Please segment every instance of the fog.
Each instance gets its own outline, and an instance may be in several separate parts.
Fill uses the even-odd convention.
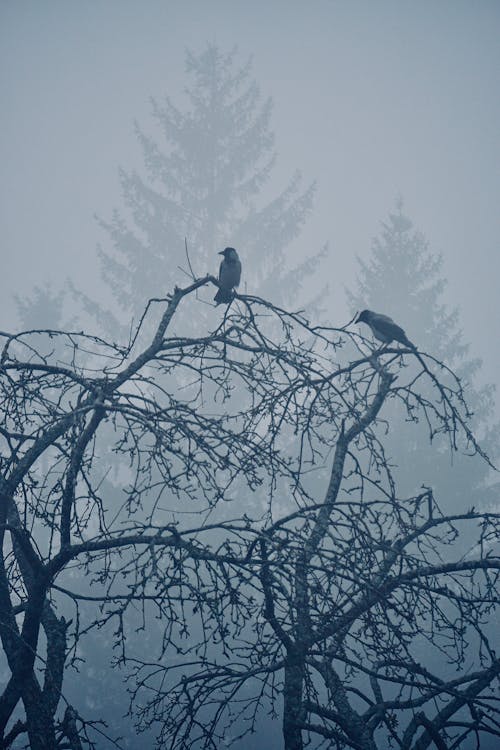
[[[251,77],[258,83],[263,100],[272,97],[271,129],[275,135],[276,162],[261,194],[264,203],[286,188],[297,169],[302,173],[303,189],[316,182],[315,203],[301,234],[286,247],[291,268],[327,245],[327,252],[315,274],[306,282],[309,295],[329,285],[324,311],[332,326],[342,326],[353,316],[345,290],[354,288],[360,260],[369,260],[373,240],[390,213],[399,205],[428,240],[431,253],[443,255],[444,304],[459,311],[458,325],[473,357],[483,359],[475,383],[497,383],[500,363],[498,277],[500,273],[500,137],[500,6],[498,2],[374,0],[255,1],[86,0],[2,0],[0,7],[0,129],[2,272],[0,276],[0,331],[11,331],[20,325],[14,297],[30,296],[34,286],[50,283],[55,294],[71,284],[107,308],[111,292],[102,279],[97,249],[110,243],[96,217],[108,219],[123,206],[119,169],[143,171],[143,159],[134,125],[154,134],[150,97],[160,101],[167,95],[182,111],[188,81],[185,69],[186,49],[198,54],[210,43],[226,54],[234,48],[237,67],[251,59]],[[246,292],[245,269],[251,269],[252,254],[238,244]],[[220,259],[214,254],[213,267],[196,269],[215,274]]]
[[[281,189],[296,168],[318,185],[314,212],[293,250],[298,256],[329,241],[328,276],[338,315],[343,316],[343,286],[353,282],[355,255],[366,256],[373,236],[400,194],[407,212],[429,241],[433,251],[444,253],[448,303],[460,306],[465,337],[484,361],[483,379],[494,382],[499,362],[497,340],[500,215],[498,204],[500,176],[498,127],[500,118],[498,40],[500,9],[496,2],[313,2],[236,3],[226,2],[54,2],[3,2],[1,9],[1,129],[3,272],[0,280],[3,327],[14,325],[11,292],[24,293],[47,278],[59,286],[70,276],[78,286],[91,290],[100,284],[95,249],[102,236],[93,214],[106,216],[121,202],[117,169],[139,166],[140,156],[133,128],[134,119],[147,126],[150,116],[149,97],[167,94],[179,102],[185,85],[184,56],[186,47],[197,51],[209,41],[228,49],[237,45],[242,60],[253,56],[253,73],[264,95],[274,98],[273,120],[278,158],[269,189]]]

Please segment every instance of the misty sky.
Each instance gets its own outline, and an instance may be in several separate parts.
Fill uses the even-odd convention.
[[[279,158],[270,189],[277,193],[298,167],[307,181],[318,180],[316,209],[293,252],[309,254],[328,241],[331,251],[325,268],[340,317],[345,315],[343,286],[353,284],[356,254],[367,257],[371,240],[400,194],[404,199],[406,212],[426,235],[434,252],[443,252],[449,280],[447,302],[460,305],[465,336],[484,360],[483,378],[495,382],[499,365],[500,183],[500,4],[499,0],[339,1],[256,0],[252,2],[205,0],[0,0],[0,128],[2,271],[0,278],[0,329],[15,325],[11,293],[28,294],[34,284],[51,279],[57,288],[68,277],[88,291],[101,289],[95,247],[103,238],[93,214],[108,217],[113,207],[122,206],[117,167],[140,167],[140,153],[133,130],[134,118],[146,129],[150,120],[149,96],[169,95],[182,106],[185,47],[198,52],[210,41],[224,49],[239,48],[241,62],[253,55],[253,72],[264,96],[272,95],[275,105],[272,123]]]

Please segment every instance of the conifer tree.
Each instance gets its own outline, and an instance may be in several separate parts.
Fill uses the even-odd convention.
[[[146,298],[159,295],[183,278],[178,266],[186,269],[185,238],[194,272],[199,276],[218,270],[218,251],[229,244],[239,249],[243,264],[242,289],[273,299],[277,303],[295,302],[304,278],[313,272],[319,260],[319,254],[294,267],[286,260],[287,246],[299,233],[312,207],[314,184],[303,190],[300,174],[296,173],[286,188],[272,201],[261,206],[258,195],[268,181],[275,161],[274,138],[270,125],[272,101],[262,99],[258,86],[251,78],[251,62],[238,67],[235,50],[226,54],[211,43],[199,54],[187,52],[186,71],[190,84],[187,89],[187,107],[181,110],[168,96],[164,101],[151,100],[153,116],[161,134],[161,141],[147,134],[136,124],[136,132],[144,157],[144,173],[121,171],[124,211],[115,211],[110,221],[100,220],[112,246],[100,251],[103,277],[119,306],[127,315],[139,313]]]
[[[64,290],[55,291],[50,283],[47,283],[42,286],[34,285],[31,296],[23,298],[16,294],[14,298],[21,327],[26,330],[31,329],[47,328],[54,329],[61,327],[64,315],[63,314],[64,301],[66,296]]]
[[[355,290],[346,292],[352,312],[366,308],[389,315],[401,325],[419,350],[427,352],[444,362],[460,375],[468,401],[473,411],[472,424],[486,452],[493,461],[498,457],[500,445],[500,425],[492,423],[491,418],[495,406],[493,385],[477,386],[476,379],[481,367],[481,360],[470,357],[470,347],[464,340],[460,325],[460,314],[457,308],[450,310],[443,299],[446,283],[443,273],[443,257],[432,252],[423,234],[414,227],[412,221],[404,214],[401,200],[396,209],[383,224],[381,234],[373,240],[371,256],[367,261],[358,258],[359,268]],[[449,449],[445,441],[437,436],[432,442],[410,438],[405,430],[405,415],[401,415],[391,443],[392,454],[409,491],[419,488],[414,485],[425,477],[447,508],[483,507],[497,504],[500,484],[496,482],[484,461],[456,456],[452,468]],[[368,335],[366,329],[359,329],[364,335]]]

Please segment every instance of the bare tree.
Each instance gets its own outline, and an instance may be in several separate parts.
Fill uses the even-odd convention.
[[[1,429],[1,508],[0,635],[11,675],[0,698],[3,747],[9,747],[25,732],[33,749],[82,748],[101,727],[64,699],[63,679],[86,634],[113,625],[116,659],[128,669],[131,706],[139,729],[157,727],[159,747],[217,748],[255,730],[262,714],[282,707],[285,750],[298,750],[306,744],[372,749],[392,743],[400,748],[459,747],[467,736],[499,735],[492,686],[500,668],[488,631],[500,562],[494,551],[499,516],[475,512],[443,517],[429,487],[413,498],[399,498],[385,447],[384,403],[399,399],[411,421],[425,420],[431,434],[448,434],[452,451],[465,444],[473,452],[481,452],[468,426],[468,413],[460,382],[445,366],[427,355],[387,346],[373,352],[365,340],[348,330],[313,327],[305,319],[255,297],[237,296],[214,331],[194,337],[175,329],[180,304],[196,320],[198,288],[216,281],[207,276],[161,300],[151,300],[130,342],[125,347],[79,332],[34,331],[3,335],[0,400],[5,416]],[[474,527],[469,554],[456,560],[453,543],[459,532]],[[135,628],[155,629],[156,650],[143,645],[129,636]],[[160,310],[152,340],[143,321]],[[113,497],[105,477],[109,470],[116,472]]]

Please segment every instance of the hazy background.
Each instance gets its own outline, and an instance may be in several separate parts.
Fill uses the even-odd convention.
[[[152,131],[150,98],[168,96],[183,111],[186,48],[198,54],[211,42],[225,54],[237,45],[236,67],[253,57],[252,73],[265,97],[272,96],[275,105],[270,127],[276,135],[277,164],[262,192],[263,203],[287,187],[296,168],[303,172],[305,186],[317,180],[315,207],[302,234],[287,248],[292,266],[329,243],[328,255],[315,278],[319,290],[327,281],[331,294],[327,308],[333,324],[344,324],[350,316],[343,288],[353,288],[357,270],[356,255],[368,260],[372,239],[402,196],[405,212],[429,240],[431,253],[443,253],[448,284],[443,301],[451,308],[459,305],[465,341],[471,343],[471,354],[485,361],[478,382],[498,382],[500,305],[498,297],[500,218],[498,197],[500,193],[500,0],[359,1],[227,0],[0,0],[0,162],[2,170],[0,213],[2,260],[0,278],[0,331],[19,326],[13,295],[30,295],[34,285],[51,281],[55,292],[69,281],[105,306],[111,290],[102,282],[96,250],[98,243],[110,246],[94,215],[106,218],[123,205],[118,168],[142,170],[142,154],[133,128],[136,120],[146,133]],[[450,472],[450,483],[466,492],[478,479],[464,463],[464,474]],[[251,254],[237,245],[250,278]],[[86,685],[108,685],[98,670]],[[196,270],[216,272],[219,260],[214,253],[213,266]],[[422,460],[430,464],[431,448],[425,447]],[[457,495],[442,493],[453,505]]]
[[[275,104],[271,127],[275,130],[278,162],[267,190],[271,195],[283,188],[297,167],[307,181],[318,180],[318,190],[314,214],[291,252],[309,254],[328,240],[330,257],[324,264],[339,319],[346,319],[343,285],[352,285],[356,269],[355,255],[368,256],[371,240],[401,194],[406,212],[427,237],[433,252],[443,252],[449,283],[445,301],[461,308],[465,338],[484,362],[481,380],[497,381],[499,305],[497,289],[500,270],[499,247],[500,2],[496,1],[326,1],[255,0],[251,2],[138,0],[2,0],[0,4],[0,98],[3,124],[0,130],[2,267],[0,278],[0,328],[16,326],[12,293],[27,294],[35,283],[52,280],[57,288],[70,276],[77,286],[100,297],[104,292],[96,259],[96,244],[103,239],[93,213],[106,217],[121,201],[117,168],[140,166],[141,157],[132,124],[135,118],[147,129],[150,119],[149,97],[167,94],[182,107],[185,47],[198,53],[208,41],[227,49],[237,44],[241,61],[253,55],[253,74],[265,96],[271,95]]]

